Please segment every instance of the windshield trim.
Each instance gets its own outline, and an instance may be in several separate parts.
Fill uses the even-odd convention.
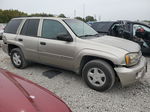
[[[78,37],[78,36],[67,23],[65,20],[62,20],[70,29],[74,34]]]

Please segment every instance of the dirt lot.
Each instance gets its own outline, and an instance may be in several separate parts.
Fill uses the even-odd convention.
[[[0,49],[0,68],[3,68],[8,70],[19,75],[20,76],[24,77],[48,89],[56,94],[66,102],[72,110],[74,112],[111,112],[150,112],[150,58],[147,58],[148,64],[148,71],[145,77],[140,81],[130,86],[125,88],[121,88],[121,87],[118,83],[110,90],[106,92],[101,93],[93,90],[87,87],[85,83],[83,81],[81,77],[73,73],[66,71],[62,70],[61,69],[62,73],[50,79],[43,75],[42,73],[46,71],[51,69],[51,67],[38,64],[33,64],[27,68],[22,70],[21,70],[14,68],[10,61],[10,59],[8,55],[4,53],[3,52],[1,48]]]

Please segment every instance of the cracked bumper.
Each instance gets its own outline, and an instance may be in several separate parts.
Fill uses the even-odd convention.
[[[136,65],[132,67],[126,68],[128,67],[118,67],[114,68],[119,78],[122,85],[122,86],[126,86],[135,82],[144,76],[147,71],[147,63],[145,57],[142,57],[139,63]]]

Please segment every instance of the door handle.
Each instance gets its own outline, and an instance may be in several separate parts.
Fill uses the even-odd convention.
[[[23,39],[19,38],[18,41],[23,41]]]
[[[41,45],[46,45],[46,42],[40,42]]]

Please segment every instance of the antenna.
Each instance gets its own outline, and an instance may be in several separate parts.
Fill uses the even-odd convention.
[[[83,4],[83,20],[85,16],[85,4]]]

